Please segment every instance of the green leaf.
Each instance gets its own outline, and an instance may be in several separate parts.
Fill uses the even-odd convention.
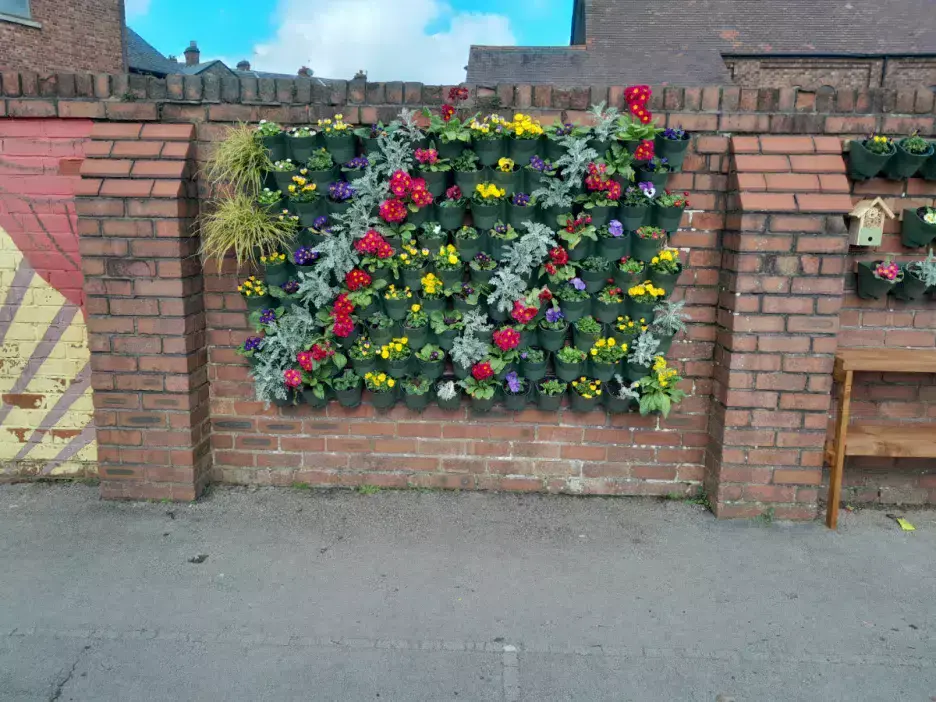
[[[340,369],[344,367],[347,363],[347,358],[343,353],[336,352],[333,356],[333,362],[336,367]]]

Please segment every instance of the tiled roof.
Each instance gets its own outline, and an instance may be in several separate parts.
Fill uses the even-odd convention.
[[[179,73],[182,66],[169,60],[128,26],[125,26],[125,41],[128,64],[131,71],[146,73],[162,76],[172,73]]]
[[[657,0],[648,3],[635,0],[591,0],[584,27],[589,47],[583,59],[575,59],[575,47],[536,48],[512,47],[471,47],[467,79],[472,83],[581,81],[620,84],[635,82],[694,84],[729,82],[721,54],[781,55],[786,54],[936,54],[936,17],[932,0],[703,0]]]

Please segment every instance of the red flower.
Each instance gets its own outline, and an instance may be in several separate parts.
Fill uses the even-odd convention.
[[[552,262],[557,265],[564,265],[568,263],[569,259],[568,254],[564,248],[560,247],[555,247],[549,251],[549,255]]]
[[[520,324],[528,324],[535,317],[538,312],[538,309],[534,307],[527,307],[521,300],[516,300],[510,315]]]
[[[611,181],[607,189],[607,200],[617,201],[620,197],[622,193],[622,189],[621,184],[615,181]]]
[[[421,190],[414,190],[411,194],[411,202],[419,208],[422,208],[432,204],[434,199],[432,195],[428,190],[423,189]]]
[[[449,92],[448,99],[453,102],[457,102],[467,100],[469,96],[469,92],[467,88],[463,87],[452,87]]]
[[[644,161],[650,161],[654,156],[654,142],[651,140],[643,140],[636,150],[634,156],[635,160]]]
[[[414,155],[415,159],[421,164],[433,164],[437,163],[439,159],[438,152],[434,149],[422,149],[420,148],[415,150]]]
[[[458,200],[462,198],[462,191],[458,185],[453,185],[446,190],[445,194],[448,199],[453,200]]]
[[[334,355],[334,351],[328,346],[324,347],[318,344],[314,344],[310,352],[314,361],[321,361],[329,357]]]
[[[550,302],[553,298],[551,291],[547,288],[543,288],[538,297],[541,303]]]
[[[366,232],[365,236],[355,241],[354,246],[359,253],[374,253],[383,245],[387,243],[380,233],[373,229]]]
[[[472,376],[478,381],[483,381],[493,376],[494,372],[489,362],[485,361],[485,362],[475,364],[472,368]]]
[[[447,104],[443,104],[440,111],[442,120],[446,122],[450,121],[455,114],[456,110],[452,105]]]
[[[353,303],[348,298],[347,293],[341,293],[336,298],[332,311],[332,316],[336,317],[348,316],[354,311],[355,307]]]
[[[427,190],[427,184],[425,179],[420,177],[412,178],[410,182],[410,192],[414,193]]]
[[[386,242],[379,245],[375,252],[378,259],[384,259],[391,258],[394,254],[394,250],[392,246]]]
[[[313,360],[319,360],[314,358],[313,352],[305,351],[297,353],[296,359],[304,371],[312,371],[314,366]]]
[[[380,204],[379,213],[382,219],[389,223],[396,223],[401,222],[407,217],[407,210],[405,205],[400,199],[389,199]]]
[[[557,270],[556,265],[551,262],[547,262],[544,267],[548,274],[552,275],[556,275]]]
[[[284,371],[284,382],[287,387],[293,389],[297,388],[302,385],[302,377],[300,372],[295,369],[288,369]]]
[[[355,268],[346,274],[345,279],[345,283],[350,291],[356,291],[371,284],[372,280],[371,276],[366,272],[360,269]]]
[[[501,351],[508,351],[517,347],[520,341],[520,334],[515,330],[509,327],[495,331],[492,336],[494,342]]]
[[[347,316],[336,317],[333,327],[333,332],[337,337],[344,338],[349,336],[353,332],[354,324],[351,318]]]
[[[652,94],[652,91],[648,85],[635,85],[627,88],[624,93],[625,100],[629,103],[635,103],[641,105],[645,105],[648,101]]]

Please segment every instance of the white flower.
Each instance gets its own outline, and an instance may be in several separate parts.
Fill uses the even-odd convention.
[[[928,224],[936,224],[936,209],[930,209],[923,217],[923,221]]]

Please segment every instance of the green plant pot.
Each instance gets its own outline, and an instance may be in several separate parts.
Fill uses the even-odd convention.
[[[396,404],[398,397],[397,386],[385,392],[368,392],[368,400],[371,405],[377,409],[390,409]]]
[[[404,325],[403,332],[408,339],[409,346],[413,349],[420,349],[428,343],[429,333],[429,329],[428,324],[418,328],[411,328]]]
[[[441,139],[435,139],[435,143],[440,159],[453,160],[460,156],[467,147],[467,143],[463,141],[457,140],[446,142],[441,141]]]
[[[892,158],[888,161],[883,170],[883,175],[887,178],[893,180],[902,180],[913,176],[933,154],[934,150],[931,142],[928,153],[918,155],[908,152],[900,142],[896,146],[896,152]]]
[[[312,202],[296,202],[288,199],[288,206],[289,211],[298,216],[302,227],[311,227],[317,218],[326,214],[325,200],[322,197]]]
[[[599,158],[603,158],[610,148],[611,140],[609,139],[599,139],[595,137],[587,139],[588,146],[595,150],[598,154]]]
[[[875,177],[883,171],[888,162],[895,154],[896,150],[888,154],[877,154],[870,151],[866,148],[862,140],[851,140],[848,158],[848,166],[849,176],[855,180],[863,180]]]
[[[536,222],[538,213],[534,207],[526,206],[518,206],[508,203],[507,206],[507,222],[516,229],[522,230],[524,222],[529,221]]]
[[[559,305],[565,319],[571,324],[587,315],[590,308],[590,299],[567,301],[560,301]]]
[[[601,402],[601,395],[586,399],[574,391],[569,390],[570,404],[570,408],[577,413],[586,413],[597,409]]]
[[[336,182],[339,178],[339,169],[337,165],[331,168],[323,171],[309,171],[306,177],[311,182],[316,184],[317,190],[322,193],[324,199],[328,192],[328,187],[332,182]]]
[[[498,221],[504,219],[505,204],[502,202],[492,205],[482,205],[475,203],[471,203],[470,208],[473,221],[475,228],[482,230],[489,230],[493,228]]]
[[[459,297],[453,295],[453,306],[455,310],[463,313],[471,310],[478,309],[481,303],[471,304]]]
[[[427,248],[434,255],[438,252],[439,248],[448,244],[448,236],[442,231],[441,236],[425,234],[421,232],[416,237],[419,248]]]
[[[497,309],[494,304],[488,304],[487,308],[488,316],[492,321],[497,322],[501,322],[506,321],[509,317],[509,312],[503,312]]]
[[[521,171],[523,173],[522,186],[522,192],[530,194],[541,187],[544,187],[546,178],[542,172],[534,170],[530,168],[522,168]]]
[[[551,229],[556,230],[559,228],[558,221],[558,217],[568,213],[568,209],[560,206],[546,207],[537,204],[537,208],[540,212],[539,221],[547,225]]]
[[[608,303],[600,302],[597,298],[593,298],[592,305],[592,315],[599,321],[605,324],[613,323],[622,314],[624,303]]]
[[[299,165],[305,164],[315,150],[321,147],[320,135],[316,135],[309,137],[298,137],[286,136],[287,150],[289,154],[289,158]]]
[[[667,293],[667,297],[672,293],[682,272],[681,266],[679,272],[672,274],[656,271],[651,268],[649,270],[649,280],[657,287],[663,288]]]
[[[610,265],[607,270],[598,272],[594,271],[580,271],[579,276],[586,286],[586,292],[593,295],[602,289],[605,285],[608,279],[612,278],[613,274]]]
[[[475,190],[477,185],[482,182],[482,170],[464,172],[454,171],[454,182],[461,190],[465,197],[470,197]]]
[[[368,359],[360,360],[351,359],[350,363],[355,372],[362,377],[367,373],[377,371],[377,359],[372,357]]]
[[[419,374],[422,375],[431,380],[436,380],[442,377],[444,370],[444,360],[429,362],[417,359],[417,363]]]
[[[570,261],[575,262],[583,260],[593,254],[596,242],[593,241],[587,238],[583,238],[573,248],[569,248],[564,242],[559,242],[566,248]]]
[[[287,158],[287,147],[285,137],[285,133],[281,133],[271,136],[265,136],[260,138],[263,145],[267,150],[271,162],[281,161]]]
[[[622,399],[616,396],[608,389],[602,391],[603,403],[608,412],[615,414],[620,414],[627,413],[640,406],[636,401],[629,399]]]
[[[287,390],[287,398],[284,399],[276,398],[271,399],[271,403],[275,406],[280,407],[287,407],[302,404],[303,400],[303,395],[299,392]]]
[[[522,174],[519,169],[511,172],[503,172],[494,168],[487,176],[491,182],[506,190],[508,196],[520,191],[522,180]]]
[[[573,326],[573,338],[574,346],[580,350],[587,352],[591,349],[595,342],[599,337],[601,333],[593,334],[583,333]]]
[[[894,294],[897,299],[908,301],[915,301],[921,299],[925,294],[927,287],[925,283],[907,272],[904,267],[904,276],[902,281],[895,286]]]
[[[257,202],[258,209],[267,211],[272,216],[277,216],[285,209],[287,209],[288,201],[284,198],[281,199],[271,204],[267,204],[265,205]],[[271,185],[275,188],[275,183]]]
[[[520,340],[518,346],[519,349],[525,349],[538,344],[538,338],[537,329],[530,330],[524,329],[520,331]]]
[[[411,355],[409,358],[400,360],[388,360],[384,361],[387,375],[395,379],[400,379],[408,375],[411,371],[413,358]]]
[[[424,411],[429,405],[433,398],[431,391],[428,391],[422,395],[410,394],[403,391],[404,406],[413,411],[420,412]]]
[[[595,361],[591,356],[588,360],[588,376],[594,379],[599,380],[603,383],[610,381],[618,370],[618,363],[602,363]]]
[[[645,239],[638,236],[634,236],[631,241],[631,256],[645,263],[649,263],[659,252],[663,247],[665,243],[665,239]]]
[[[506,146],[503,139],[492,139],[488,140],[474,140],[472,148],[479,158],[479,163],[483,166],[490,167],[496,165],[499,159],[503,157],[506,150]]]
[[[617,267],[615,267],[614,274],[614,282],[626,292],[630,287],[646,280],[645,274],[646,272],[646,268],[638,273],[628,273],[621,270]]]
[[[447,352],[451,351],[455,340],[460,336],[461,332],[458,330],[448,330],[441,333],[434,333],[437,345]]]
[[[676,172],[681,171],[690,140],[688,133],[685,139],[677,140],[663,138],[662,133],[655,136],[654,145],[654,154],[662,158],[666,158],[669,166]]]
[[[637,182],[649,182],[653,184],[655,189],[659,192],[665,191],[670,173],[666,172],[660,173],[650,172],[641,168],[638,169],[636,178]]]
[[[476,285],[483,285],[489,282],[496,270],[478,270],[474,269],[469,266],[469,273],[471,282]]]
[[[563,346],[568,334],[568,328],[561,330],[554,330],[545,328],[540,325],[538,332],[540,346],[545,350],[553,352],[557,351]]]
[[[548,363],[548,355],[544,361],[537,363],[531,363],[521,358],[520,363],[520,375],[533,382],[543,379],[546,375]]]
[[[461,405],[462,394],[459,391],[453,398],[443,399],[439,397],[435,390],[433,390],[436,400],[437,406],[444,410],[451,411],[459,409]]]
[[[408,211],[406,222],[418,227],[428,221],[433,221],[435,218],[434,212],[435,208],[434,204],[421,208],[415,212]]]
[[[509,146],[508,150],[509,156],[516,163],[521,166],[529,164],[531,157],[544,151],[544,144],[540,137],[535,139],[508,139]]]
[[[857,293],[860,298],[865,299],[880,299],[886,296],[894,290],[895,284],[882,279],[876,278],[873,273],[874,268],[882,261],[866,261],[858,263],[857,272]]]
[[[503,369],[494,375],[497,380],[504,380],[509,373],[518,371],[519,367],[518,363],[514,361],[506,364]]]
[[[472,410],[476,413],[486,413],[491,411],[497,400],[497,394],[495,391],[495,395],[491,398],[485,399],[470,397],[470,405]]]
[[[428,271],[428,266],[424,266],[423,268],[417,269],[401,269],[401,274],[404,286],[409,287],[412,292],[416,293],[421,290],[421,279],[425,276]]]
[[[335,390],[335,395],[339,403],[343,407],[352,408],[360,405],[362,400],[363,388],[363,383],[359,383],[357,387],[349,390]]]
[[[353,159],[355,155],[356,148],[354,135],[349,133],[340,135],[323,135],[323,142],[326,149],[332,156],[336,164],[341,165],[345,164]]]
[[[370,156],[370,155],[380,153],[379,145],[379,141],[377,138],[363,137],[358,139],[359,143],[360,143],[364,154]]]
[[[465,238],[454,236],[454,244],[458,252],[460,258],[464,263],[468,263],[475,255],[483,250],[484,244],[484,237],[480,236],[473,238]]]
[[[567,153],[566,147],[557,141],[546,138],[543,148],[546,161],[554,162]]]
[[[244,297],[245,302],[248,313],[259,310],[271,308],[273,303],[273,298],[268,295],[259,296]]]
[[[441,311],[445,309],[446,303],[446,297],[432,298],[427,298],[420,294],[419,297],[419,302],[422,306],[423,310],[430,314],[435,311]]]
[[[287,263],[266,266],[265,273],[265,278],[266,282],[269,287],[278,287],[288,281],[293,272],[293,267]]]
[[[936,224],[927,224],[918,214],[916,208],[905,208],[901,228],[901,238],[904,246],[912,248],[916,248],[930,245],[936,237]]]
[[[608,260],[613,264],[621,259],[622,257],[630,255],[630,244],[631,238],[629,234],[625,232],[624,236],[616,237],[599,237],[597,244],[597,255]],[[613,269],[610,274],[613,276]]]
[[[456,207],[452,206],[442,207],[436,207],[437,219],[443,229],[447,231],[454,231],[460,228],[464,224],[466,209],[466,205]]]
[[[368,336],[373,343],[378,346],[382,346],[390,342],[393,337],[394,339],[394,330],[392,326],[384,329],[372,328],[368,327]]]
[[[926,162],[920,167],[918,174],[921,177],[929,181],[936,180],[936,153],[928,158]]]
[[[498,262],[502,261],[507,251],[518,240],[515,239],[508,241],[495,236],[488,236],[488,249],[487,253],[496,261]]]
[[[684,209],[683,207],[662,207],[654,205],[652,209],[652,214],[653,224],[658,227],[663,229],[669,233],[673,233],[679,229]]]
[[[466,368],[457,363],[453,362],[452,366],[455,377],[460,380],[467,378],[470,374],[471,369],[470,367]]]
[[[301,392],[303,403],[314,408],[323,408],[328,404],[329,398],[327,388],[325,394],[321,397],[317,396],[312,389],[305,389]]]
[[[650,371],[648,367],[628,362],[625,362],[623,368],[623,376],[632,382],[639,380],[649,375]]]
[[[462,268],[459,268],[454,270],[437,270],[436,274],[440,279],[442,281],[445,288],[450,288],[463,282],[464,272]]]
[[[671,334],[655,334],[655,335],[659,342],[657,353],[665,356],[670,350],[675,336]]]
[[[298,174],[298,170],[294,170],[290,171],[270,171],[277,189],[286,196],[288,193],[288,186],[292,184],[292,177]]]
[[[617,206],[597,206],[584,211],[584,214],[589,214],[592,218],[592,225],[597,228],[606,225],[617,211]]]
[[[617,219],[622,222],[623,228],[627,231],[634,231],[647,224],[650,218],[650,207],[646,206],[642,207],[622,206],[618,207]]]
[[[355,325],[351,333],[346,337],[336,337],[336,343],[344,349],[350,348],[361,334],[361,330],[359,325]]]
[[[327,213],[330,217],[343,214],[347,212],[351,205],[351,201],[349,200],[342,202],[335,202],[328,198],[325,198]]]
[[[390,318],[397,322],[404,319],[408,312],[412,303],[412,298],[407,299],[393,300],[383,299],[383,306],[386,313]]]
[[[449,172],[443,172],[421,171],[417,171],[417,176],[425,179],[428,189],[436,199],[440,197],[444,194],[447,186]]]
[[[527,389],[523,392],[516,394],[512,394],[502,389],[502,402],[506,410],[517,411],[521,411],[525,409],[530,400],[531,387],[528,383]]]
[[[629,298],[626,302],[626,307],[628,315],[634,320],[645,319],[649,322],[653,319],[654,311],[653,311],[655,304],[651,303],[640,303]]]

